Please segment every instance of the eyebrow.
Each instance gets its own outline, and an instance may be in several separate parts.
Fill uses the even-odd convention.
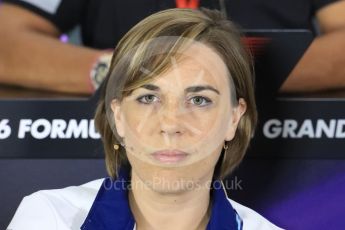
[[[220,92],[218,90],[213,87],[209,85],[200,85],[196,86],[192,86],[185,89],[185,92],[188,93],[192,92],[193,93],[199,92],[205,90],[210,90],[218,94],[219,96]],[[144,85],[143,85],[139,88],[144,88],[153,91],[160,91],[160,88],[158,86],[151,84],[146,84]]]
[[[205,90],[210,90],[218,94],[220,94],[220,92],[218,90],[211,86],[207,85],[202,85],[200,86],[192,86],[185,89],[185,92],[199,92]]]
[[[152,84],[146,84],[144,85],[143,85],[139,88],[143,88],[154,91],[160,91],[160,88],[159,87]]]

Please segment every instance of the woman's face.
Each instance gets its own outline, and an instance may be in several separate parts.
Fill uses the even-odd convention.
[[[215,165],[219,157],[225,140],[229,141],[234,137],[238,122],[246,108],[245,102],[241,99],[238,106],[231,105],[229,72],[219,55],[206,45],[196,42],[182,53],[183,58],[178,60],[171,58],[171,67],[165,72],[155,78],[150,82],[135,90],[121,102],[113,100],[111,106],[114,113],[115,124],[119,135],[123,137],[126,148],[127,156],[132,167],[132,173],[134,173],[154,190],[164,192],[175,192],[193,187],[199,184],[212,176]]]

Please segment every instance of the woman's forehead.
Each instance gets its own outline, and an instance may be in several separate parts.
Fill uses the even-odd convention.
[[[194,41],[186,48],[180,54],[184,57],[188,57],[192,60],[195,60],[201,63],[212,66],[215,65],[220,66],[221,64],[223,68],[226,68],[226,66],[220,55],[216,52],[215,48],[214,48],[209,45],[202,43],[203,42]]]
[[[155,83],[170,86],[177,86],[181,84],[189,84],[187,85],[196,84],[207,83],[212,84],[216,86],[223,86],[228,84],[229,74],[225,65],[223,61],[219,56],[219,55],[209,48],[204,45],[198,45],[192,47],[181,54],[177,60],[175,57],[171,57],[169,68],[168,66],[167,70],[157,76],[152,82]],[[193,51],[195,51],[195,55],[192,55]]]

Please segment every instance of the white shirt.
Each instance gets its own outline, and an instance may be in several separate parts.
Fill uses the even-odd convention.
[[[48,190],[41,190],[23,198],[12,220],[7,229],[10,230],[75,230],[79,229],[85,220],[90,209],[94,201],[98,191],[104,179],[98,179],[79,186],[72,186],[60,189]],[[256,212],[228,198],[227,199],[231,204],[243,221],[243,230],[277,230],[281,229],[273,224]]]

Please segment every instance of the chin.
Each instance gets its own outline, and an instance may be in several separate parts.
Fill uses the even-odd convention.
[[[193,180],[180,176],[178,172],[173,170],[163,170],[156,174],[158,176],[154,176],[149,180],[151,184],[151,188],[155,191],[162,193],[177,193],[185,191],[189,189],[193,189],[194,188],[196,184]]]

